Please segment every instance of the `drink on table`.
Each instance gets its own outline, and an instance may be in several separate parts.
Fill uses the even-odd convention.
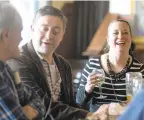
[[[130,102],[133,96],[135,96],[138,92],[142,90],[142,74],[139,72],[128,72],[130,73],[126,73],[126,88],[127,102]]]

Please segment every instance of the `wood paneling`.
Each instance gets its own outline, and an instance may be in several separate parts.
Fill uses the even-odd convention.
[[[86,55],[91,56],[99,54],[103,48],[105,44],[107,33],[107,29],[110,22],[115,19],[119,18],[119,15],[117,14],[113,14],[107,13],[107,14],[102,22],[102,23],[96,32],[93,38],[92,39],[92,40],[85,52],[82,54]]]

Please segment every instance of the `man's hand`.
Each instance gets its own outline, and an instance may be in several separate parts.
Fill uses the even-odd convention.
[[[100,107],[95,113],[89,113],[86,118],[86,120],[107,120],[108,118],[108,111],[109,105],[107,104],[105,104],[101,106]]]
[[[37,114],[37,110],[36,110],[32,107],[27,105],[23,107],[23,110],[25,114],[29,120],[34,120],[32,119],[36,118],[38,113]]]
[[[109,115],[111,115],[115,116],[113,115],[117,116],[121,115],[124,111],[127,105],[128,104],[120,103],[122,104],[118,103],[110,103],[108,111]]]

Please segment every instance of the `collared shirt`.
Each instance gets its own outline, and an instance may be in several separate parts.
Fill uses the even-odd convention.
[[[21,106],[18,98],[18,94],[16,90],[16,88],[12,79],[12,76],[11,76],[9,67],[2,62],[0,60],[0,120],[27,120],[26,116],[24,114],[23,110]],[[19,89],[19,91],[21,91],[20,89],[23,87],[18,87]]]
[[[61,79],[59,71],[56,65],[57,64],[51,65],[49,65],[47,61],[43,60],[41,60],[41,62],[44,68],[47,80],[47,83],[50,89],[51,95],[53,102],[57,102],[60,96],[60,92],[61,88],[60,85],[61,87]]]
[[[52,98],[53,101],[57,102],[60,96],[60,92],[61,88],[60,89],[61,79],[60,74],[58,69],[55,63],[54,58],[53,60],[53,64],[49,64],[36,50],[35,51],[39,58],[41,63],[42,63],[43,67],[45,71],[45,73],[47,80],[47,84],[50,89],[51,94]]]

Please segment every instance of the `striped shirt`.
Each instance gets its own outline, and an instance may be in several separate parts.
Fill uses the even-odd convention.
[[[49,64],[48,62],[43,59],[41,59],[41,62],[45,71],[45,73],[47,80],[47,84],[50,89],[52,99],[54,102],[58,102],[60,96],[60,92],[61,88],[60,89],[61,79],[60,74],[58,69],[56,65],[54,60],[53,59],[53,64]]]
[[[95,87],[91,95],[87,95],[85,91],[85,86],[87,82],[87,79],[90,73],[95,69],[102,69],[100,57],[95,57],[97,58],[91,58],[86,65],[82,73],[82,75],[79,90],[78,88],[77,99],[77,103],[83,106],[86,102],[87,103],[91,98],[92,102],[91,104],[96,105],[107,104],[111,102],[117,102],[126,101],[126,84],[125,79],[126,81],[125,74],[124,72],[120,77],[119,80],[115,80],[115,79],[110,77],[110,75],[105,72],[105,77],[106,77],[104,82],[101,86],[102,90],[102,94],[100,93],[99,88],[100,87]],[[144,65],[134,58],[131,63],[129,67],[126,72],[141,72],[144,78]],[[106,97],[103,99],[99,98],[100,94],[104,96]]]

